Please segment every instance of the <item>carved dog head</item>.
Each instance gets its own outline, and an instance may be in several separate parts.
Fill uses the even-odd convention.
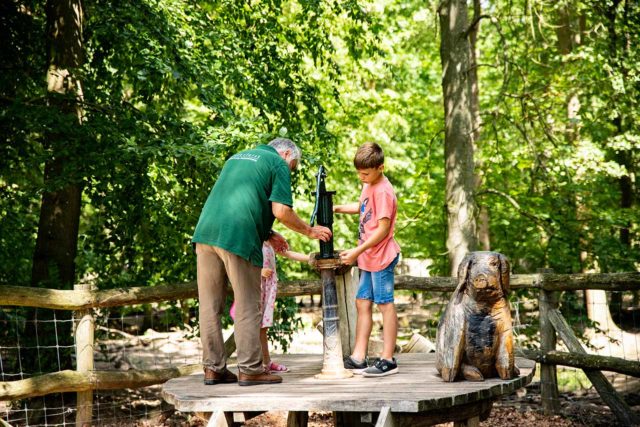
[[[509,289],[510,265],[508,259],[501,253],[487,251],[469,252],[462,260],[458,268],[458,281],[455,293],[456,301],[459,302],[465,292],[478,301],[494,301],[507,296]]]

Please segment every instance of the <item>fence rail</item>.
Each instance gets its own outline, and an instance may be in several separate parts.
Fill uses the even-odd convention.
[[[95,390],[111,390],[143,387],[165,382],[170,379],[199,372],[203,368],[198,364],[191,364],[178,367],[147,370],[113,371],[100,371],[82,372],[67,370],[41,375],[31,378],[7,382],[0,382],[0,400],[16,400],[31,397],[41,396],[53,393],[68,392],[83,392]]]
[[[14,286],[4,286],[0,288],[0,306],[24,306],[73,311],[94,308],[123,306],[193,298],[197,298],[197,283],[193,281],[187,283],[100,290],[61,290]],[[599,289],[611,291],[637,290],[640,286],[640,272],[625,273],[595,274],[558,274],[548,273],[512,275],[510,280],[512,289],[532,288],[550,291],[564,291],[590,289]],[[430,277],[396,276],[395,290],[429,291],[434,292],[452,292],[456,286],[456,279],[451,277]],[[322,286],[319,280],[298,280],[279,283],[278,297],[321,294]]]
[[[600,370],[609,371],[631,376],[640,377],[640,364],[635,361],[631,361],[618,357],[602,356],[590,354],[563,352],[553,350],[546,353],[540,351],[525,349],[516,349],[516,355],[544,364],[569,366],[583,369]]]

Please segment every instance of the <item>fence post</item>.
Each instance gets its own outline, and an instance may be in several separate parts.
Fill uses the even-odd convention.
[[[351,355],[355,344],[355,334],[357,314],[355,303],[355,296],[357,292],[359,280],[359,271],[357,267],[352,267],[344,274],[336,277],[336,286],[338,301],[339,326],[341,338],[343,356]]]
[[[558,307],[558,296],[557,292],[544,290],[544,279],[540,282],[542,286],[539,292],[539,311],[540,333],[540,347],[543,354],[556,349],[557,338],[555,329],[549,319],[549,313]],[[541,363],[540,368],[541,400],[543,411],[545,415],[557,414],[560,408],[558,395],[557,372],[556,365]],[[553,269],[539,269],[538,274],[549,273],[553,273]]]
[[[92,309],[78,310],[73,314],[76,321],[75,328],[76,370],[79,372],[90,372],[94,370],[94,331],[95,323]],[[92,417],[93,389],[87,391],[77,392],[77,404],[76,427],[92,426]],[[92,285],[82,285],[74,285],[74,291],[89,291],[93,290]]]

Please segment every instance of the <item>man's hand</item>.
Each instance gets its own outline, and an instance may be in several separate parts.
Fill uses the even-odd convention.
[[[324,241],[328,241],[332,235],[331,231],[327,227],[319,226],[311,227],[300,218],[293,210],[290,206],[275,202],[272,202],[272,213],[282,224],[294,231],[314,239],[318,239]]]
[[[289,245],[285,238],[279,232],[272,231],[272,232],[268,240],[276,252],[281,253],[289,250]]]
[[[332,233],[330,229],[326,227],[318,225],[317,226],[311,227],[310,234],[309,232],[309,237],[321,240],[325,242],[329,241],[331,239]]]
[[[342,251],[339,255],[340,257],[341,263],[347,265],[351,265],[355,263],[357,259],[357,258],[360,254],[360,252],[357,247],[352,249]]]
[[[262,277],[267,278],[271,277],[273,274],[273,270],[269,268],[262,268],[261,273]]]

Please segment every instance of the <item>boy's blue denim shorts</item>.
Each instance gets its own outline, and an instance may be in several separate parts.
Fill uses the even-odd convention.
[[[373,301],[376,304],[384,304],[394,302],[394,269],[399,260],[399,253],[391,264],[381,271],[373,272],[362,270],[360,272],[360,278],[359,287],[356,295],[356,299],[364,299]]]

